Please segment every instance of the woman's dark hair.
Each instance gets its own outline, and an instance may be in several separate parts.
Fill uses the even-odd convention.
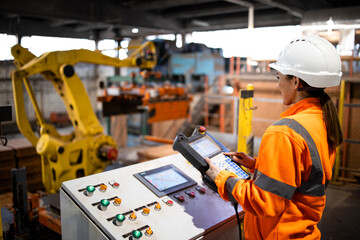
[[[323,119],[325,123],[327,132],[327,136],[328,142],[330,147],[334,149],[338,146],[343,142],[343,136],[336,108],[333,102],[327,93],[321,88],[316,88],[309,86],[304,80],[300,79],[302,86],[299,90],[305,92],[306,97],[317,97],[320,99],[320,103],[323,111]],[[293,76],[289,75],[286,77],[291,80]]]

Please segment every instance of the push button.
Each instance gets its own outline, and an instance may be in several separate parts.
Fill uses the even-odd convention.
[[[120,184],[117,182],[113,180],[111,181],[109,181],[109,183],[112,187],[116,189],[119,188]]]
[[[169,206],[173,206],[173,201],[171,200],[169,200],[165,203]]]
[[[90,197],[91,195],[92,197],[94,190],[95,192],[95,187],[92,185],[88,185],[90,186],[87,186],[84,192],[85,195]]]
[[[106,199],[102,199],[100,202],[99,208],[101,209],[99,210],[105,211],[109,205],[111,203]]]
[[[134,230],[132,233],[133,240],[134,239],[139,239],[143,236],[142,235],[141,231],[137,230]]]
[[[150,209],[148,208],[144,208],[143,207],[142,214],[145,216],[149,215],[150,211]]]
[[[106,192],[107,188],[107,187],[105,184],[101,184],[99,188],[100,191],[102,192]]]
[[[169,206],[173,206],[173,201],[167,198],[165,198],[161,200]]]
[[[122,214],[117,214],[115,217],[115,225],[120,226],[121,226],[124,221],[125,221],[125,216]]]
[[[115,198],[113,203],[115,206],[119,206],[121,204],[122,200],[119,198]]]

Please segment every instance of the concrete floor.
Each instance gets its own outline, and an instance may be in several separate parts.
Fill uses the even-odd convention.
[[[327,201],[325,209],[321,220],[318,226],[322,234],[322,240],[351,240],[360,239],[360,184],[351,184],[349,183],[342,186],[340,186],[329,184],[328,188],[326,191]]]

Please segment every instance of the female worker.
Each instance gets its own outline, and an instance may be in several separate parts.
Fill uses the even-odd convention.
[[[234,174],[224,170],[220,171],[210,160],[206,159],[210,167],[206,174],[216,182],[221,197],[226,200],[235,200],[240,203],[245,212],[244,226],[246,239],[321,239],[321,234],[317,226],[321,218],[325,205],[325,189],[332,175],[332,168],[335,158],[336,147],[342,143],[342,134],[335,107],[328,95],[324,92],[324,88],[339,85],[342,74],[340,58],[334,47],[326,40],[319,37],[301,37],[290,42],[282,51],[276,63],[270,64],[271,68],[277,70],[278,87],[282,95],[283,103],[292,106],[281,114],[281,119],[268,128],[263,136],[258,157],[252,158],[245,154],[232,152],[225,154],[233,157],[234,161],[248,167],[254,174],[253,180],[241,180]]]

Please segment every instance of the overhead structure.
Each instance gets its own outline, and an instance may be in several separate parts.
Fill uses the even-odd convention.
[[[71,1],[59,0],[48,1],[40,0],[29,2],[25,0],[2,0],[0,7],[0,33],[14,34],[20,36],[27,36],[32,35],[66,37],[92,39],[98,40],[105,39],[115,39],[120,40],[125,37],[136,38],[150,35],[187,33],[195,31],[205,31],[226,29],[247,28],[252,21],[254,27],[294,25],[299,25],[308,12],[327,9],[339,13],[338,9],[349,7],[359,7],[360,3],[356,1],[328,0],[315,1],[311,0],[294,1],[278,0],[184,0],[180,1],[166,0],[125,0],[121,1],[105,0],[94,0],[90,1],[80,0]],[[139,31],[131,31],[136,27]]]

